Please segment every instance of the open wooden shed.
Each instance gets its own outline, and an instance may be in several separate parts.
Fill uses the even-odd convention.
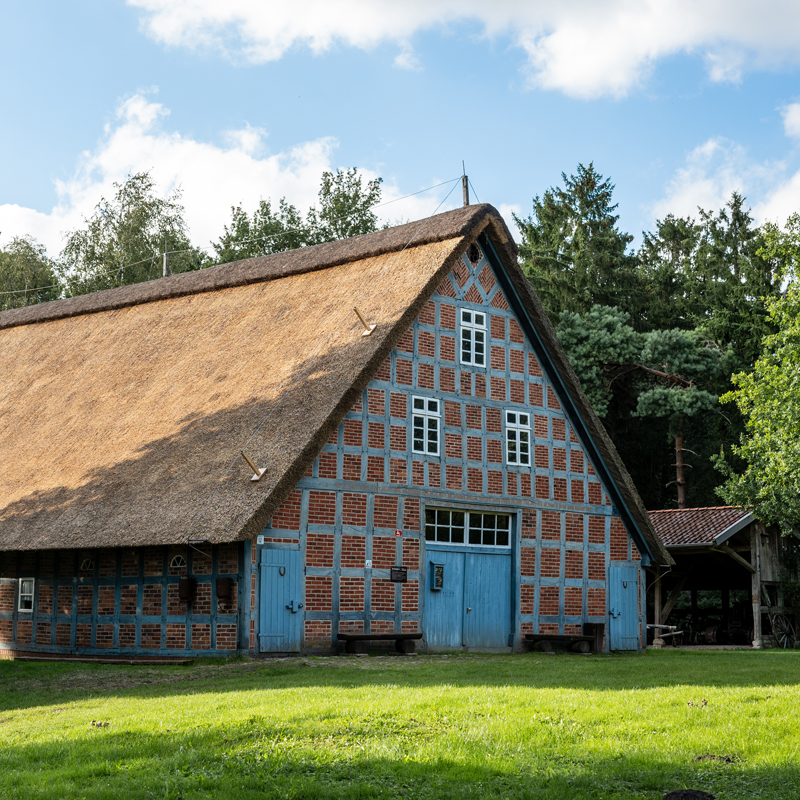
[[[787,552],[795,537],[784,537],[777,526],[766,526],[747,511],[735,507],[724,506],[656,511],[648,512],[652,523],[676,564],[671,568],[653,567],[654,579],[650,597],[654,612],[652,616],[654,625],[673,625],[683,630],[682,641],[687,644],[750,643],[756,648],[776,643],[794,646],[795,612],[782,589],[789,577]],[[659,629],[655,628],[654,639],[657,647],[672,634],[659,636]],[[717,606],[708,606],[710,593],[718,594]],[[698,600],[705,595],[705,608]]]

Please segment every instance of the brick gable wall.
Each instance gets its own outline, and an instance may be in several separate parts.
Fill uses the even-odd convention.
[[[495,507],[518,515],[520,552],[516,563],[520,633],[543,631],[574,632],[584,621],[607,622],[607,567],[612,560],[637,562],[641,560],[565,413],[553,387],[485,259],[473,266],[465,256],[439,287],[317,459],[263,534],[265,541],[299,541],[305,550],[306,586],[330,585],[330,604],[306,612],[307,630],[313,630],[316,643],[339,630],[401,630],[423,625],[425,577],[419,570],[426,543],[420,527],[424,506]],[[412,398],[416,395],[440,400],[440,456],[425,456],[411,453]],[[459,309],[483,310],[487,316],[486,368],[459,364]],[[504,410],[529,411],[532,437],[531,468],[505,464]],[[388,581],[390,565],[406,564],[409,581],[405,586]]]

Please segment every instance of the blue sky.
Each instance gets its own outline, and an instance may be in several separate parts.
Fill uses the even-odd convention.
[[[564,2],[449,0],[296,0],[292,3],[245,0],[75,0],[41,3],[5,3],[0,10],[0,245],[15,235],[32,234],[57,254],[64,232],[77,227],[102,195],[130,172],[150,168],[163,194],[180,186],[193,241],[203,246],[218,237],[234,202],[253,208],[260,197],[286,198],[304,209],[314,202],[322,170],[353,166],[384,178],[384,198],[390,200],[460,175],[462,158],[479,198],[500,207],[510,225],[510,210],[528,214],[532,198],[589,160],[615,183],[621,227],[637,237],[667,213],[692,213],[696,207],[719,208],[734,189],[745,193],[757,219],[781,220],[800,207],[800,3],[776,0],[758,5],[742,0],[621,0]],[[447,193],[440,189],[383,208],[384,219],[413,219],[431,214]],[[441,208],[460,204],[459,188]]]

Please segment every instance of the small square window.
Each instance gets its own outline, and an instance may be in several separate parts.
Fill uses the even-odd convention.
[[[430,455],[439,455],[440,421],[441,417],[439,401],[427,398],[414,397],[412,405],[413,409],[412,416],[412,452]]]
[[[19,603],[18,608],[20,612],[33,612],[34,600],[35,579],[31,578],[21,578],[19,585]]]

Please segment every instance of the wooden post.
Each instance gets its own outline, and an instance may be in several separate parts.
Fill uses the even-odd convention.
[[[462,176],[462,185],[463,205],[464,207],[469,206],[470,202],[469,198],[469,194],[468,177],[464,173]]]
[[[752,646],[757,649],[763,648],[761,625],[761,581],[760,558],[760,523],[753,523],[750,530],[750,544],[751,548],[750,561],[755,570],[751,575],[751,594],[753,613],[753,639]]]
[[[659,626],[662,622],[661,614],[662,608],[662,603],[661,569],[660,565],[656,565],[656,574],[654,586],[654,624]],[[661,628],[655,627],[654,632],[653,648],[662,648],[665,644],[661,634]]]

